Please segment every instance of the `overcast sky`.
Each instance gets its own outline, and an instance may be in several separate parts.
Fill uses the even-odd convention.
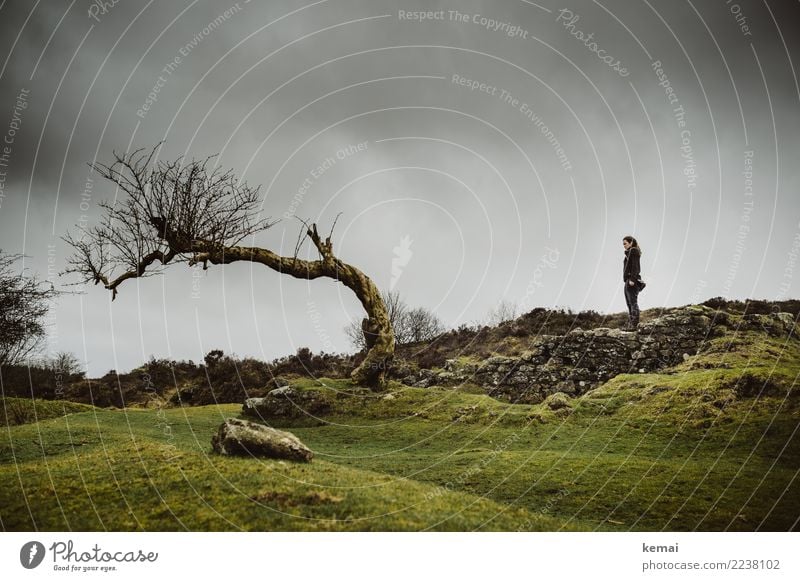
[[[409,304],[433,309],[448,327],[480,320],[503,298],[527,310],[538,306],[623,312],[621,236],[633,234],[643,248],[643,274],[649,285],[640,298],[642,308],[681,305],[713,297],[781,299],[798,297],[800,92],[797,77],[800,2],[792,1],[589,1],[399,2],[355,0],[286,1],[120,0],[116,2],[7,0],[0,2],[0,155],[0,249],[27,254],[25,267],[60,286],[76,280],[58,276],[70,251],[59,238],[81,221],[96,222],[99,202],[118,193],[86,164],[165,140],[162,158],[218,156],[218,163],[262,188],[264,215],[283,219],[255,242],[284,254],[292,253],[301,216],[327,229],[341,212],[333,239],[339,256],[366,271],[381,288],[397,289]],[[199,361],[210,348],[267,359],[294,352],[299,346],[338,352],[351,350],[341,329],[363,313],[351,292],[330,280],[298,281],[262,267],[241,263],[202,271],[177,264],[158,277],[125,282],[115,302],[100,286],[60,298],[51,314],[49,351],[70,350],[86,362],[91,375],[134,368],[151,355]],[[422,21],[413,13],[431,10]]]

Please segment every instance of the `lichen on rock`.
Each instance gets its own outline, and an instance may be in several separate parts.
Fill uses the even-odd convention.
[[[212,438],[212,449],[219,454],[229,456],[241,456],[262,457],[291,460],[302,462],[310,462],[313,457],[312,451],[307,447],[293,434],[250,421],[232,418],[222,423]]]

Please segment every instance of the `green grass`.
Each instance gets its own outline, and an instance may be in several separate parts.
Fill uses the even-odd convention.
[[[321,454],[309,465],[257,459],[226,458],[210,453],[210,436],[224,418],[238,416],[240,405],[224,405],[162,411],[141,410],[85,412],[8,429],[0,440],[0,516],[4,530],[433,530],[512,529],[519,523],[530,523],[534,530],[548,530],[559,526],[557,519],[506,506],[467,492],[441,490],[436,486],[335,462]]]
[[[41,400],[35,400],[13,397],[0,397],[0,427],[31,423],[41,420],[93,409],[90,405],[61,400],[57,401]]]
[[[210,452],[210,437],[224,418],[239,416],[241,405],[167,409],[91,410],[2,429],[0,440],[0,517],[4,530],[787,530],[796,528],[800,510],[800,401],[796,382],[800,372],[800,344],[750,333],[713,340],[696,356],[662,374],[621,375],[557,411],[546,405],[511,405],[467,390],[412,388],[394,384],[388,393],[375,394],[354,388],[345,380],[295,381],[292,386],[325,402],[325,414],[273,420],[270,425],[291,431],[316,452],[311,464],[254,459],[223,458]]]

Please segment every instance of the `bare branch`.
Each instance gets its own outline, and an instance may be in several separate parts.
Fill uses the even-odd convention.
[[[258,262],[280,273],[308,280],[325,277],[341,282],[356,294],[368,315],[362,323],[369,350],[364,360],[352,374],[359,383],[375,386],[383,385],[387,367],[393,356],[395,341],[385,306],[373,281],[360,270],[339,260],[333,253],[332,235],[339,216],[334,221],[327,239],[322,240],[316,224],[303,220],[293,256],[285,257],[263,248],[240,245],[246,240],[276,223],[260,216],[260,189],[238,180],[231,170],[211,166],[212,157],[187,162],[182,159],[167,161],[157,159],[159,144],[150,151],[140,149],[128,154],[114,154],[115,161],[109,165],[99,163],[91,165],[99,174],[117,185],[123,194],[116,202],[102,202],[103,216],[95,226],[82,229],[74,236],[68,234],[63,239],[75,249],[64,272],[80,275],[82,281],[103,284],[116,297],[119,286],[127,280],[160,273],[167,264],[184,261],[190,265],[226,264],[238,261]],[[320,255],[318,260],[303,260],[297,256],[308,237]]]
[[[160,273],[162,267],[171,262],[202,263],[207,269],[207,260],[199,259],[193,246],[196,239],[214,247],[234,246],[275,224],[257,216],[260,200],[259,189],[238,181],[232,171],[210,166],[214,156],[188,162],[180,158],[173,161],[156,160],[162,142],[150,150],[139,149],[127,154],[114,153],[114,162],[110,164],[95,163],[90,166],[121,189],[124,195],[115,202],[102,202],[103,216],[98,224],[62,238],[75,249],[64,273],[78,273],[83,282],[101,283],[116,297],[118,286],[126,280]]]
[[[302,246],[305,241],[308,237],[308,233],[310,229],[310,227],[306,220],[295,216],[296,219],[301,222],[302,226],[298,233],[298,238],[296,242],[293,257],[297,259]]]
[[[327,239],[328,242],[330,242],[332,238],[333,232],[335,228],[339,218],[342,214],[342,212],[339,212],[335,218],[333,222],[329,233]]]

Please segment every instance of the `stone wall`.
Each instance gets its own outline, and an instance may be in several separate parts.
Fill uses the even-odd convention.
[[[479,363],[464,363],[449,359],[443,370],[420,370],[401,377],[403,383],[417,387],[450,386],[471,383],[483,387],[489,395],[511,402],[538,403],[556,391],[578,396],[621,373],[654,372],[674,365],[695,355],[709,339],[724,331],[732,323],[728,315],[703,306],[691,306],[678,309],[640,325],[637,332],[627,332],[616,329],[600,328],[588,330],[575,329],[562,336],[544,335],[532,338],[528,352],[518,357],[495,356]],[[786,312],[770,315],[747,315],[737,320],[737,329],[762,331],[775,336],[785,335],[794,329],[794,318]]]

